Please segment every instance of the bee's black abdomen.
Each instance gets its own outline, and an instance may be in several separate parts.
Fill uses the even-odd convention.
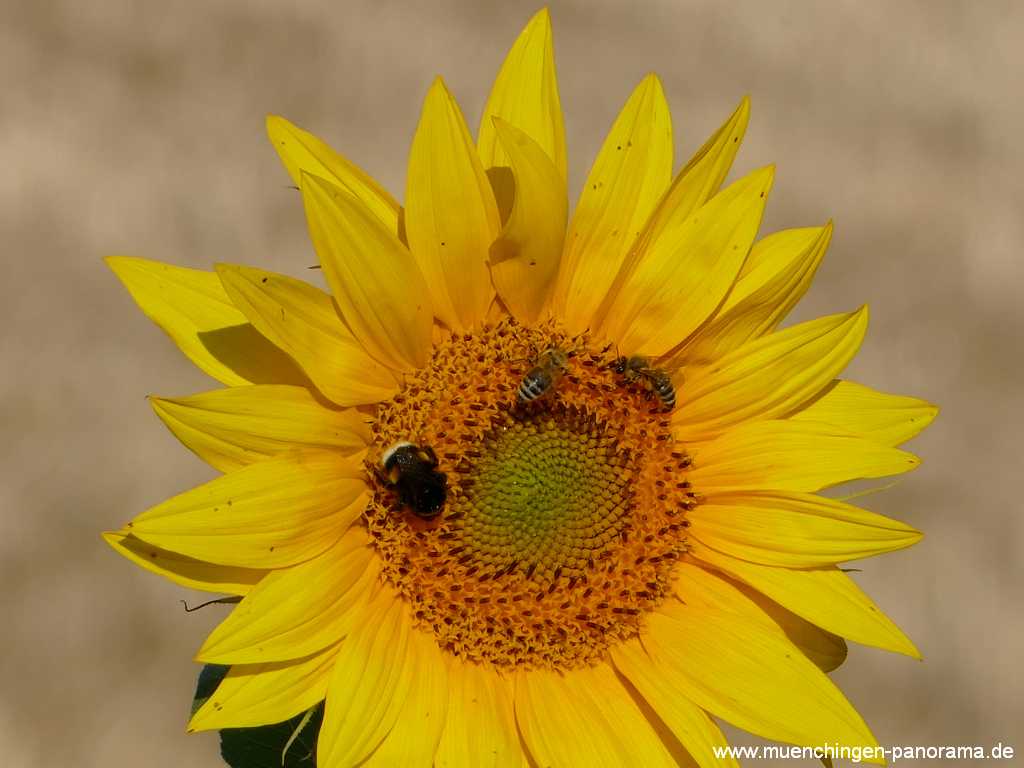
[[[446,500],[447,494],[447,481],[443,473],[436,472],[429,478],[425,478],[415,484],[411,483],[405,488],[400,487],[399,492],[400,501],[414,512],[420,518],[429,520],[437,517]]]
[[[403,442],[395,445],[384,454],[382,464],[387,484],[397,490],[400,503],[422,519],[432,519],[438,515],[447,498],[447,476],[437,469],[437,459],[430,447],[422,448],[411,443]]]

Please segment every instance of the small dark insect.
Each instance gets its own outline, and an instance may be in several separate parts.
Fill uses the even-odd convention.
[[[650,359],[642,356],[618,357],[611,365],[612,370],[624,376],[627,381],[641,383],[658,397],[665,411],[670,411],[674,408],[676,401],[675,387],[669,374],[660,368],[652,367]]]
[[[568,369],[569,352],[553,347],[543,351],[537,358],[534,366],[525,376],[518,387],[517,396],[520,403],[527,403],[535,401],[550,392]]]
[[[434,450],[430,446],[420,447],[410,442],[402,441],[393,445],[382,455],[380,468],[375,468],[376,474],[387,487],[396,489],[401,504],[411,509],[418,517],[427,520],[437,517],[447,497],[447,479],[445,474],[437,469],[439,463]]]

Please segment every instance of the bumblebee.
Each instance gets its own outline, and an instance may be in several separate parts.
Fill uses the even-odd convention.
[[[569,353],[564,350],[552,347],[543,351],[536,360],[533,368],[529,370],[521,382],[517,391],[518,401],[523,404],[535,401],[551,391],[568,368]]]
[[[672,411],[676,402],[675,388],[670,376],[666,371],[651,366],[650,359],[642,356],[618,357],[611,365],[612,370],[621,375],[631,382],[641,382],[648,390],[656,395],[665,411]]]
[[[410,442],[403,441],[394,444],[382,454],[380,468],[376,470],[376,474],[386,486],[396,490],[401,504],[411,509],[416,516],[427,521],[437,517],[447,497],[447,476],[437,469],[439,462],[432,448],[428,446],[420,447]]]

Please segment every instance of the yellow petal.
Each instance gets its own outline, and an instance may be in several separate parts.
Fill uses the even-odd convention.
[[[265,570],[233,567],[213,564],[187,557],[146,543],[123,531],[103,532],[103,539],[117,552],[143,568],[166,578],[171,581],[184,587],[204,591],[237,595],[245,595],[269,572]]]
[[[413,257],[392,231],[387,230],[356,197],[321,178],[305,174],[301,185],[311,237],[333,295],[344,321],[355,337],[371,356],[394,370],[403,370],[421,367],[426,361],[431,342],[432,310],[425,280]]]
[[[749,298],[767,286],[777,282],[780,276],[790,276],[795,265],[799,265],[798,273],[803,276],[799,286],[802,294],[810,284],[813,272],[820,263],[830,242],[833,229],[832,221],[821,227],[794,228],[771,233],[755,243],[741,270],[736,285],[724,303],[721,312],[725,313],[741,304],[748,303]],[[785,294],[791,306],[797,303],[799,296],[792,298]],[[810,267],[811,275],[803,275]]]
[[[552,288],[563,246],[567,216],[567,202],[563,181],[554,166],[538,145],[523,132],[497,119],[497,134],[505,147],[515,183],[514,201],[510,216],[500,236],[490,247],[491,275],[498,293],[513,315],[522,322],[529,324],[537,320]]]
[[[847,504],[811,494],[778,492],[716,493],[687,515],[692,535],[712,547],[731,556],[763,564],[797,568],[830,565],[911,546],[922,538],[922,534],[909,526],[891,519]]]
[[[780,605],[752,588],[742,585],[747,595],[781,628],[791,642],[795,645],[814,663],[824,672],[828,673],[838,668],[846,659],[848,650],[845,640],[841,637],[818,627]]]
[[[626,765],[649,766],[676,766],[675,761],[611,668],[606,663],[559,673],[542,669],[519,672],[516,677],[515,696],[516,717],[527,749],[537,764],[545,766],[592,766],[596,768],[615,768]]]
[[[321,177],[349,191],[372,213],[376,216],[391,233],[397,236],[400,207],[391,195],[374,181],[370,176],[318,138],[279,116],[269,115],[266,121],[267,134],[294,183],[301,187],[303,173]]]
[[[483,768],[521,768],[525,763],[514,717],[512,687],[492,669],[475,663],[468,663],[449,657],[448,663],[450,696],[445,727],[434,758],[437,768],[467,768],[474,765]]]
[[[713,197],[728,174],[740,145],[749,121],[750,101],[748,97],[744,97],[734,112],[701,148],[678,174],[652,217],[642,239],[651,240],[664,238],[675,239],[672,230],[686,225],[692,214]]]
[[[933,404],[917,398],[883,393],[852,381],[837,381],[818,398],[791,416],[793,420],[823,422],[848,430],[886,445],[898,445],[912,438],[925,429],[938,414],[939,408]]]
[[[145,314],[166,332],[183,353],[204,372],[222,383],[231,386],[253,383],[305,385],[308,381],[291,359],[256,331],[241,312],[231,303],[215,273],[178,267],[136,257],[107,257],[106,262],[122,282]]]
[[[716,590],[713,604],[701,592],[713,576],[704,571],[702,578],[680,578],[675,588],[682,601],[671,601],[648,617],[648,631],[643,637],[642,649],[648,652],[655,668],[679,693],[707,711],[739,727],[766,738],[802,745],[840,744],[851,746],[877,746],[865,723],[833,683],[779,631],[748,620],[745,609],[732,607],[731,602],[746,604],[749,598],[723,580]],[[617,648],[617,657],[626,653],[639,654],[639,644]]]
[[[571,333],[579,333],[591,326],[595,314],[613,282],[628,252],[669,184],[672,168],[672,131],[670,115],[660,81],[651,73],[635,89],[614,123],[591,169],[571,222],[551,302],[552,314],[562,319]]]
[[[691,549],[693,556],[743,581],[781,605],[819,627],[856,642],[920,658],[920,653],[907,637],[843,571],[833,567],[797,570],[760,565],[731,557],[693,540]]]
[[[488,248],[500,232],[500,222],[493,192],[458,106],[439,77],[426,96],[421,117],[410,151],[406,197],[406,228],[409,245],[427,281],[435,315],[454,330],[468,330],[485,318],[494,294],[487,265]]]
[[[919,461],[913,454],[862,438],[838,428],[816,422],[778,421],[751,422],[735,428],[712,441],[698,446],[692,450],[695,468],[688,479],[704,494],[716,490],[768,490],[812,492],[853,479],[874,478],[904,473],[918,467]]]
[[[706,440],[737,424],[750,420],[776,418],[797,409],[817,395],[841,371],[857,352],[866,331],[868,318],[867,307],[849,314],[829,316],[806,322],[749,342],[710,365],[684,369],[685,385],[678,394],[680,401],[672,417],[677,439],[688,441]]]
[[[731,288],[756,235],[775,171],[769,167],[752,173],[721,192],[694,213],[683,225],[665,230],[661,236],[649,241],[637,258],[637,264],[623,281],[618,282],[603,324],[604,335],[615,340],[622,349],[650,356],[661,356],[691,335],[723,301]]]
[[[218,470],[228,472],[295,448],[331,448],[346,456],[363,451],[371,440],[368,416],[353,409],[339,409],[318,398],[307,388],[278,385],[254,385],[221,389],[180,398],[151,397],[150,402],[157,414],[182,443]]]
[[[321,392],[337,404],[347,406],[376,403],[388,399],[397,391],[398,385],[391,372],[372,358],[344,324],[336,312],[330,296],[314,286],[284,275],[236,265],[218,264],[216,268],[227,294],[259,331],[298,363]]]
[[[727,740],[707,713],[680,693],[665,676],[635,638],[624,643],[618,643],[611,648],[611,655],[619,672],[628,679],[685,748],[696,764],[702,768],[718,768],[722,766],[739,766],[738,761],[727,755],[720,757],[716,756],[716,748],[721,749],[727,747]]]
[[[516,183],[511,168],[507,166],[487,168],[486,175],[492,188],[499,213],[499,217],[502,227],[506,227],[515,199],[515,191]],[[550,160],[546,161],[550,164]]]
[[[824,255],[831,237],[832,227],[830,222],[825,227],[788,230],[767,236],[753,246],[751,253],[766,252],[762,259],[762,266],[739,279],[719,312],[707,326],[699,330],[692,342],[688,343],[679,356],[680,363],[704,364],[718,359],[749,341],[772,331],[792,309],[807,290]]]
[[[411,628],[405,605],[387,589],[381,589],[356,622],[356,629],[341,646],[328,687],[324,718],[317,744],[317,765],[334,767],[355,766],[371,754],[392,729],[415,681],[408,651]]]
[[[208,637],[196,657],[196,661],[219,664],[252,664],[301,658],[336,643],[351,631],[353,618],[360,615],[378,581],[380,560],[370,547],[365,530],[353,527],[333,546],[313,559],[291,567],[274,570],[249,593]]]
[[[409,636],[408,653],[409,675],[414,682],[393,726],[381,745],[361,766],[368,768],[431,768],[435,764],[434,756],[444,728],[449,699],[448,679],[445,659],[433,636],[419,631],[412,631]],[[484,761],[478,760],[467,765],[481,765]]]
[[[826,632],[794,614],[750,587],[687,555],[677,566],[675,574],[678,594],[689,607],[695,610],[703,608],[715,611],[729,611],[745,622],[788,639],[825,672],[840,666],[846,655],[846,647],[841,638]],[[682,608],[675,602],[669,601],[658,608],[671,617]]]
[[[528,135],[543,151],[553,164],[564,184],[567,173],[567,160],[565,134],[556,75],[549,11],[545,8],[535,14],[516,40],[505,59],[493,86],[481,119],[478,142],[479,153],[485,168],[510,165],[506,143],[497,136],[491,117],[497,117]]]
[[[339,648],[335,645],[307,658],[286,662],[233,666],[217,689],[192,717],[188,727],[189,732],[233,728],[251,727],[278,723],[289,719],[307,710],[322,700],[326,694],[328,681]]]
[[[652,213],[643,231],[628,252],[618,273],[598,313],[599,320],[608,317],[608,304],[621,293],[625,281],[630,278],[653,241],[668,243],[679,241],[679,230],[688,226],[694,213],[715,195],[728,173],[739,147],[749,120],[750,98],[744,97],[732,115],[701,148],[678,174]]]
[[[330,548],[365,508],[366,484],[360,459],[326,451],[295,451],[248,466],[172,498],[144,512],[127,525],[127,531],[143,541],[195,558],[225,565],[261,568],[280,568],[307,560]]]

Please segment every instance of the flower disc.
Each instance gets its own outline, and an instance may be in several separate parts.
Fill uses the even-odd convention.
[[[385,576],[412,604],[416,620],[435,635],[440,645],[461,658],[502,664],[565,668],[590,663],[602,655],[611,641],[636,635],[645,612],[656,606],[670,590],[672,564],[685,549],[685,514],[698,500],[685,476],[691,461],[674,441],[659,401],[611,370],[611,350],[591,348],[585,335],[571,339],[554,327],[528,328],[509,320],[438,344],[429,366],[409,378],[404,391],[382,407],[374,431],[380,450],[401,439],[433,448],[450,483],[449,498],[442,516],[432,523],[418,519],[379,480],[365,519],[382,557]],[[569,351],[569,368],[544,396],[526,404],[517,399],[518,386],[541,352],[552,347]]]

